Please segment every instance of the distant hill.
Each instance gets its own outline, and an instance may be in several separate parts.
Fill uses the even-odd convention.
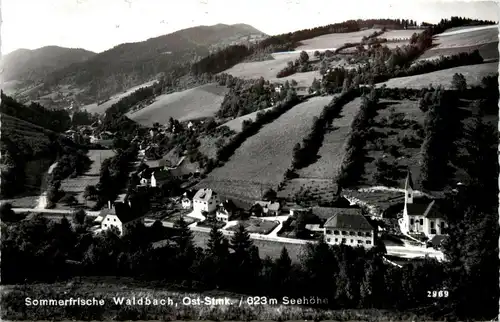
[[[82,62],[96,55],[96,53],[83,49],[77,49],[54,46],[46,46],[35,50],[19,49],[2,57],[0,64],[2,64],[4,81],[36,81],[42,79],[56,70],[74,63]]]
[[[201,26],[180,30],[170,34],[149,39],[141,42],[121,44],[101,53],[95,55],[84,61],[74,62],[48,74],[40,74],[39,82],[43,82],[44,86],[25,92],[22,97],[16,97],[23,101],[45,99],[44,104],[49,107],[53,107],[59,104],[68,105],[70,101],[76,100],[80,105],[91,104],[98,100],[104,100],[112,95],[157,77],[161,74],[183,74],[189,70],[189,64],[200,59],[218,48],[236,44],[256,42],[268,36],[251,26],[242,24],[232,25],[219,24],[212,26]],[[56,98],[52,93],[57,93]]]

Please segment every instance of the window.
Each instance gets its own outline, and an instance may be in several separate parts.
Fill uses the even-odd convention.
[[[409,192],[408,191],[407,198],[411,199],[411,193]]]
[[[354,240],[353,239],[349,240],[352,242],[350,243],[354,243]]]
[[[366,232],[365,235],[367,237],[371,237],[371,232]]]
[[[420,219],[420,225],[423,225],[423,219]]]
[[[105,220],[110,221],[110,218],[109,217]]]
[[[116,219],[114,219],[114,222],[116,222]]]
[[[368,240],[367,239],[366,244],[370,245],[372,243],[370,242],[372,241]]]
[[[363,236],[362,232],[358,232],[357,236],[358,235],[359,236]]]
[[[342,231],[342,235],[347,235],[347,232],[346,231]]]
[[[332,240],[329,238],[327,238],[327,242],[330,242]]]
[[[335,230],[334,233],[334,235],[339,235],[339,231],[337,230]]]
[[[104,224],[104,227],[107,227],[107,224]]]
[[[326,230],[326,234],[331,234],[331,230]]]
[[[431,229],[430,232],[432,234],[436,234],[436,229]]]
[[[435,223],[436,222],[432,221],[430,223],[430,228],[433,229],[435,228]]]
[[[335,238],[335,242],[338,242],[338,238]]]
[[[410,219],[410,224],[413,225],[414,223],[414,219],[412,219],[414,218]]]
[[[342,243],[345,243],[346,242],[346,238],[342,238]]]
[[[355,232],[351,231],[349,232],[350,236],[354,236],[355,234]]]
[[[362,244],[362,240],[358,240],[358,244]]]

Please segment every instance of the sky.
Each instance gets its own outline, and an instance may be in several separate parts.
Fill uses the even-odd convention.
[[[270,35],[277,34],[339,22],[351,19],[376,18],[403,18],[434,23],[444,17],[461,16],[498,21],[500,20],[500,6],[493,1],[379,0],[178,0],[1,0],[1,7],[3,23],[1,27],[1,53],[5,55],[19,48],[34,49],[50,45],[72,48],[82,48],[96,52],[101,52],[122,43],[137,42],[194,26],[203,25],[246,23]]]

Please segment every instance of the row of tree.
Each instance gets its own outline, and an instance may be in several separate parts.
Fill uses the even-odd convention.
[[[359,95],[359,90],[355,89],[351,89],[332,99],[330,103],[324,107],[319,117],[314,118],[311,130],[307,137],[304,138],[302,144],[297,143],[293,151],[293,158],[292,165],[294,169],[299,169],[305,167],[315,161],[318,152],[323,142],[325,131],[334,118],[339,116],[343,106]]]
[[[216,115],[220,118],[233,118],[243,116],[250,113],[268,108],[272,106],[274,102],[280,101],[286,94],[275,92],[270,84],[262,78],[255,80],[245,80],[232,77],[230,81],[225,83],[229,88],[229,92],[225,95],[220,107]]]
[[[95,190],[92,188],[89,189],[96,194],[90,197],[95,197],[97,201],[96,208],[99,209],[109,201],[113,203],[122,190],[125,188],[128,181],[132,163],[137,160],[138,149],[135,144],[131,144],[125,149],[117,149],[116,154],[112,157],[104,160],[101,165],[99,183],[95,186]]]
[[[373,119],[377,112],[378,100],[377,93],[373,88],[369,94],[363,96],[361,105],[351,124],[351,131],[345,149],[345,154],[336,180],[339,185],[343,187],[355,184],[362,176],[364,172],[364,168],[366,153],[365,149],[366,141],[373,130],[369,127],[373,124]]]
[[[294,74],[298,72],[307,72],[312,71],[312,67],[309,61],[309,56],[306,51],[302,51],[299,56],[295,61],[289,61],[285,67],[277,73],[276,77],[281,78],[289,76]]]
[[[431,190],[440,190],[447,183],[447,179],[451,177],[453,171],[450,167],[450,161],[455,161],[457,152],[456,145],[456,140],[461,129],[460,116],[460,111],[458,108],[459,99],[452,92],[448,92],[438,87],[434,92],[427,93],[422,100],[424,107],[427,111],[424,125],[425,135],[424,141],[422,145],[422,156],[421,177],[423,188]]]

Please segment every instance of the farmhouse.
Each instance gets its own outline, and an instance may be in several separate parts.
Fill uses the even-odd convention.
[[[237,208],[234,203],[230,200],[226,200],[220,204],[217,208],[216,213],[216,220],[219,221],[227,222],[233,219],[231,218],[236,214]]]
[[[117,228],[120,234],[123,235],[127,233],[127,229],[136,224],[137,223],[141,222],[142,218],[133,216],[132,212],[126,211],[119,211],[117,212],[115,208],[110,208],[106,209],[103,209],[98,217],[98,218],[102,218],[101,223],[100,231],[104,231],[113,227]]]
[[[324,234],[327,243],[332,245],[345,244],[353,247],[360,246],[367,248],[373,247],[374,243],[375,229],[361,213],[361,209],[339,208],[331,208],[336,210],[337,213],[328,219],[324,225]]]
[[[195,195],[193,199],[193,206],[194,212],[200,214],[204,211],[209,213],[214,211],[219,203],[220,202],[217,194],[211,189],[206,188],[204,189],[200,189]]]
[[[415,234],[422,233],[431,238],[437,235],[447,234],[446,233],[447,224],[443,216],[440,212],[437,205],[436,200],[420,199],[414,199],[413,183],[411,173],[412,172],[408,171],[405,186],[405,198],[403,212],[403,216],[401,220],[401,228],[403,233],[413,233]]]
[[[251,210],[252,215],[257,216],[277,216],[279,213],[281,207],[279,202],[265,201],[256,201],[252,207]]]

